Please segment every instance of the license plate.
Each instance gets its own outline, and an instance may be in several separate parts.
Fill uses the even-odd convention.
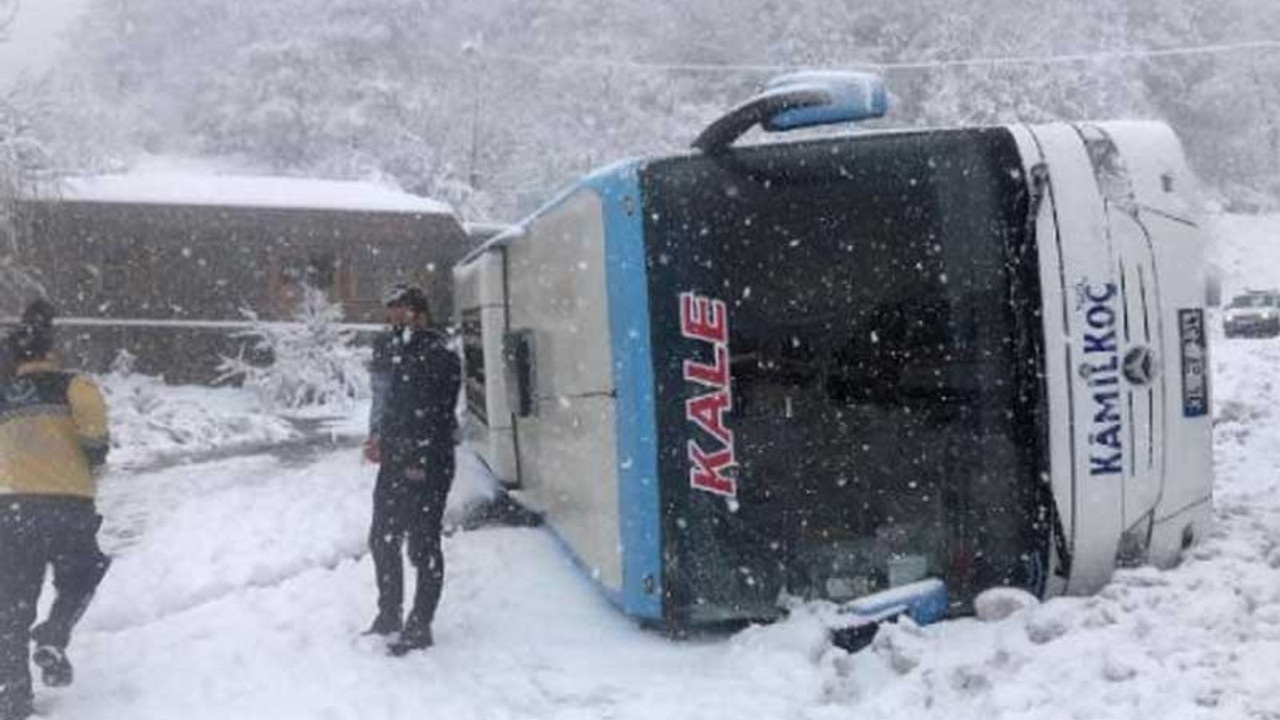
[[[1202,309],[1180,309],[1179,314],[1179,322],[1181,354],[1183,414],[1187,417],[1207,416],[1209,405],[1209,386],[1204,313]]]

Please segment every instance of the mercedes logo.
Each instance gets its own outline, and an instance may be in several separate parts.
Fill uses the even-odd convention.
[[[1131,349],[1125,354],[1122,367],[1124,376],[1131,384],[1140,386],[1150,384],[1158,370],[1153,351],[1147,346],[1138,346]]]

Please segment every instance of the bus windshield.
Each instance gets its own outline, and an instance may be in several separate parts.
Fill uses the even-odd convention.
[[[718,158],[698,156],[655,162],[642,172],[653,325],[665,545],[674,556],[665,585],[669,603],[696,620],[766,616],[787,596],[841,601],[928,577],[942,578],[958,611],[986,586],[1014,585],[1038,592],[1047,562],[1046,457],[1040,289],[1034,237],[1027,227],[1029,193],[1014,139],[1003,129],[891,134],[744,148]],[[700,390],[681,375],[684,362],[706,352],[680,332],[678,298],[684,292],[722,300],[727,310],[732,407],[726,416],[736,460],[732,498],[691,488],[688,449],[700,430],[687,421],[687,401]]]

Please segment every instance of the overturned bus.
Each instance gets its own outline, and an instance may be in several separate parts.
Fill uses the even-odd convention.
[[[930,597],[920,621],[970,611],[977,593],[995,586],[1021,587],[1041,597],[1095,592],[1119,565],[1168,565],[1207,531],[1211,518],[1211,441],[1201,233],[1193,207],[1193,181],[1174,133],[1158,122],[1109,122],[860,133],[800,141],[735,146],[735,138],[755,123],[774,129],[839,119],[840,91],[805,81],[773,89],[710,126],[689,153],[623,162],[592,174],[518,226],[473,252],[454,269],[472,448],[521,501],[540,512],[580,565],[627,614],[671,628],[778,617],[790,597],[848,603],[898,588],[926,588]],[[884,91],[873,84],[844,119],[872,114]]]

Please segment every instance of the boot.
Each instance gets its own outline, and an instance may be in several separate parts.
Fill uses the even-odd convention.
[[[433,638],[430,626],[411,626],[402,633],[400,637],[388,644],[388,652],[395,657],[401,657],[413,651],[429,648],[433,645]]]
[[[362,635],[375,635],[388,636],[400,632],[402,628],[402,621],[398,616],[394,615],[379,613],[370,626]]]
[[[42,671],[42,682],[49,687],[65,687],[72,683],[74,676],[73,668],[64,651],[51,645],[37,645],[32,656],[33,661]]]

